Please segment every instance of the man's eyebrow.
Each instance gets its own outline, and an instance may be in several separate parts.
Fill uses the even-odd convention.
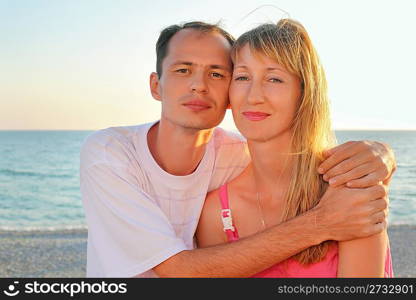
[[[209,66],[211,67],[209,68],[214,69],[219,69],[227,71],[231,71],[231,68],[227,66],[214,64]]]
[[[231,68],[223,65],[217,64],[213,64],[208,66],[210,67],[208,68],[213,69],[219,69],[231,72]],[[177,61],[172,64],[173,66],[178,65],[185,65],[190,66],[197,65],[197,64],[187,61]]]
[[[187,65],[192,66],[193,64],[192,62],[184,61],[177,61],[171,64],[174,65]]]

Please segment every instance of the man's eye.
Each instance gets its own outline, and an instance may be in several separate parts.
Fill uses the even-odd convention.
[[[225,76],[221,74],[216,72],[212,72],[214,73],[211,73],[211,76],[215,78],[222,78]]]
[[[248,77],[246,76],[238,76],[233,80],[238,81],[248,81]]]
[[[180,73],[181,73],[185,74],[189,72],[189,70],[187,69],[182,68],[184,69],[179,69],[175,70],[175,72]]]

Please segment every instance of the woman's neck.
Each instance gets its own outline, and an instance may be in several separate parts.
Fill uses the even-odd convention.
[[[287,189],[292,173],[294,155],[291,155],[291,134],[289,131],[288,133],[265,142],[248,141],[248,145],[252,161],[251,164],[252,174],[255,185],[258,192],[264,195],[268,195],[275,199],[274,194],[276,193],[280,194]]]

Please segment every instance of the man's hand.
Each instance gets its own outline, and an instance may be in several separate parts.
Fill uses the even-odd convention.
[[[387,209],[388,205],[387,190],[386,185],[378,184],[368,188],[348,188],[344,186],[338,187],[333,187],[329,186],[318,204],[314,209],[316,212],[316,227],[322,230],[329,239],[340,241],[344,241],[353,239],[366,237],[378,233],[387,228]]]
[[[318,173],[324,174],[323,179],[327,181],[333,187],[345,184],[349,187],[356,188],[361,188],[373,186],[381,182],[387,186],[391,179],[393,173],[396,169],[396,163],[393,151],[388,145],[379,142],[365,141],[351,141],[328,150],[324,154],[326,157],[325,161],[318,167]]]

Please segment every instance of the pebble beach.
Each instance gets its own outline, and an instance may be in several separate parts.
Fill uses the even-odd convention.
[[[0,231],[0,277],[5,278],[15,277],[52,278],[81,278],[85,277],[86,271],[87,230],[63,230],[61,231]],[[416,226],[412,225],[392,225],[388,227],[395,277],[409,277],[416,278]]]

